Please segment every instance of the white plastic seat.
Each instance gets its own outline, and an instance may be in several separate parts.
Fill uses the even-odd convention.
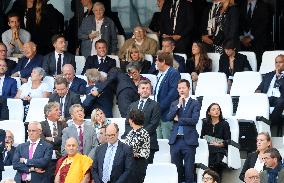
[[[192,82],[191,75],[188,73],[180,73],[181,77],[181,79],[185,79],[189,81],[190,85],[190,94],[192,94]]]
[[[254,52],[246,51],[240,51],[239,53],[247,56],[247,58],[252,69],[252,71],[255,71],[256,73],[257,69],[257,63],[256,54]]]
[[[176,165],[169,163],[156,163],[152,164],[148,164],[146,172],[146,177],[145,175],[144,183],[178,183],[178,175]]]
[[[45,78],[43,80],[44,83],[47,83],[50,89],[50,91],[53,91],[54,87],[54,85],[55,79],[53,77],[49,76],[45,76]]]
[[[121,139],[121,136],[124,134],[125,130],[125,120],[127,119],[123,118],[108,118],[111,122],[112,123],[116,123],[118,125],[119,129],[119,137],[117,138]]]
[[[153,74],[140,74],[150,80],[151,82],[152,87],[155,87],[157,82],[157,76]]]
[[[84,56],[75,56],[76,70],[76,75],[80,75],[81,74],[83,70],[85,65],[86,59]]]
[[[227,94],[227,78],[225,74],[224,73],[214,72],[208,72],[204,73],[201,73],[199,74],[196,88],[195,95],[198,96],[218,96]]]
[[[174,53],[174,55],[178,55],[184,58],[185,64],[187,61],[187,55],[183,53]]]
[[[196,149],[195,160],[195,164],[199,165],[203,165],[207,167],[208,167],[209,159],[209,153],[207,141],[204,139],[198,139],[199,146]],[[197,183],[201,183],[202,181],[202,175],[204,171],[205,170],[197,166],[196,170],[197,178]]]
[[[212,60],[212,72],[218,72],[219,70],[219,60],[221,55],[218,53],[208,53],[208,57]]]
[[[2,180],[11,179],[13,180],[17,172],[18,171],[14,170],[12,165],[10,166],[4,166],[4,171],[2,173]]]
[[[48,103],[49,99],[50,98],[32,98],[30,102],[30,104],[28,112],[26,118],[26,122],[36,121],[40,122],[45,120],[44,110],[44,106]]]
[[[22,120],[21,121],[17,120],[2,120],[4,121],[0,121],[0,123],[1,129],[5,130],[9,130],[13,133],[14,137],[14,144],[17,145],[25,142],[25,128],[24,124]]]
[[[17,63],[18,63],[19,58],[15,57],[7,57],[7,59],[14,61]]]
[[[16,80],[17,84],[17,88],[20,88],[21,84],[21,82],[20,77],[11,77]]]
[[[116,67],[119,67],[120,69],[120,61],[118,56],[116,55],[109,55],[107,56],[115,60],[116,62]]]
[[[23,121],[24,115],[24,110],[23,101],[20,99],[16,99],[8,98],[7,100],[7,104],[9,111],[9,120],[14,120]]]
[[[264,74],[272,71],[275,70],[275,58],[280,54],[284,54],[284,50],[276,50],[274,51],[265,51],[262,56],[262,60],[259,72],[262,74]]]
[[[144,57],[144,59],[148,61],[152,64],[154,62],[153,57],[153,56],[149,54],[145,54]]]
[[[260,73],[258,72],[248,71],[244,71],[246,72],[236,72],[234,75],[234,77],[230,92],[230,95],[233,96],[250,95],[254,93],[258,86],[261,82],[262,81],[262,77]]]
[[[119,35],[118,33],[117,37],[118,41],[118,45],[117,46],[119,50],[123,45],[125,41],[125,37],[123,35]]]

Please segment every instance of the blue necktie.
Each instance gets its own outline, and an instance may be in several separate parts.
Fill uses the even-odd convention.
[[[158,82],[159,83],[160,80],[163,75],[162,73],[158,78],[157,83],[155,87],[155,91],[154,96],[155,97],[156,97]],[[155,98],[155,100],[156,101],[158,100]]]
[[[109,151],[107,151],[108,153],[104,156],[106,156],[104,160],[105,160],[103,166],[103,174],[102,181],[105,183],[106,183],[110,180],[111,170],[110,164],[111,162],[111,158],[113,154],[114,149],[114,145],[111,145],[107,148],[109,148]]]

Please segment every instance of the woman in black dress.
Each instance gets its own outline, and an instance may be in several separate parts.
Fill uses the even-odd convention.
[[[222,170],[224,167],[224,163],[222,163],[224,156],[228,154],[227,153],[228,142],[231,138],[231,134],[229,125],[227,121],[223,118],[222,113],[220,106],[216,103],[212,103],[208,108],[206,112],[206,117],[203,121],[202,129],[201,134],[201,138],[206,139],[208,143],[209,153],[209,167],[215,171],[220,175],[221,178],[222,174]]]

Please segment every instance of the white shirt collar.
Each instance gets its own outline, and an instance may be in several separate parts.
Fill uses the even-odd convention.
[[[118,145],[118,141],[120,140],[118,140],[113,144],[108,143],[108,147],[112,145],[115,147],[119,146]]]

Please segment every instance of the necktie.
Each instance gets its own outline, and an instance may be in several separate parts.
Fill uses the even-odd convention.
[[[81,126],[77,127],[79,128],[79,140],[80,142],[79,149],[82,155],[83,153],[83,131]]]
[[[55,137],[59,134],[58,133],[57,127],[55,123],[53,123],[53,132],[52,136]]]
[[[141,111],[143,110],[144,100],[142,100],[141,99],[140,104],[138,109]]]
[[[172,20],[175,16],[176,12],[176,10],[177,0],[173,0],[173,3],[171,9],[171,15],[170,16]]]
[[[104,63],[104,59],[102,58],[99,60],[101,61],[100,64],[103,64]]]
[[[60,97],[60,110],[61,116],[64,116],[64,112],[63,99],[64,98]]]
[[[249,7],[247,13],[246,24],[245,31],[248,32],[250,31],[252,16],[252,5],[253,4],[249,3]]]
[[[34,146],[36,143],[32,142],[31,141],[31,145],[29,149],[29,159],[32,159],[33,156]],[[24,182],[27,178],[27,173],[22,173],[22,180],[24,180]]]
[[[111,158],[113,154],[114,148],[114,147],[115,146],[111,145],[107,148],[110,148],[104,160],[103,169],[103,174],[102,181],[105,183],[106,183],[110,180],[111,170],[110,164],[111,162]]]
[[[58,54],[57,68],[57,75],[61,74],[61,54]]]

